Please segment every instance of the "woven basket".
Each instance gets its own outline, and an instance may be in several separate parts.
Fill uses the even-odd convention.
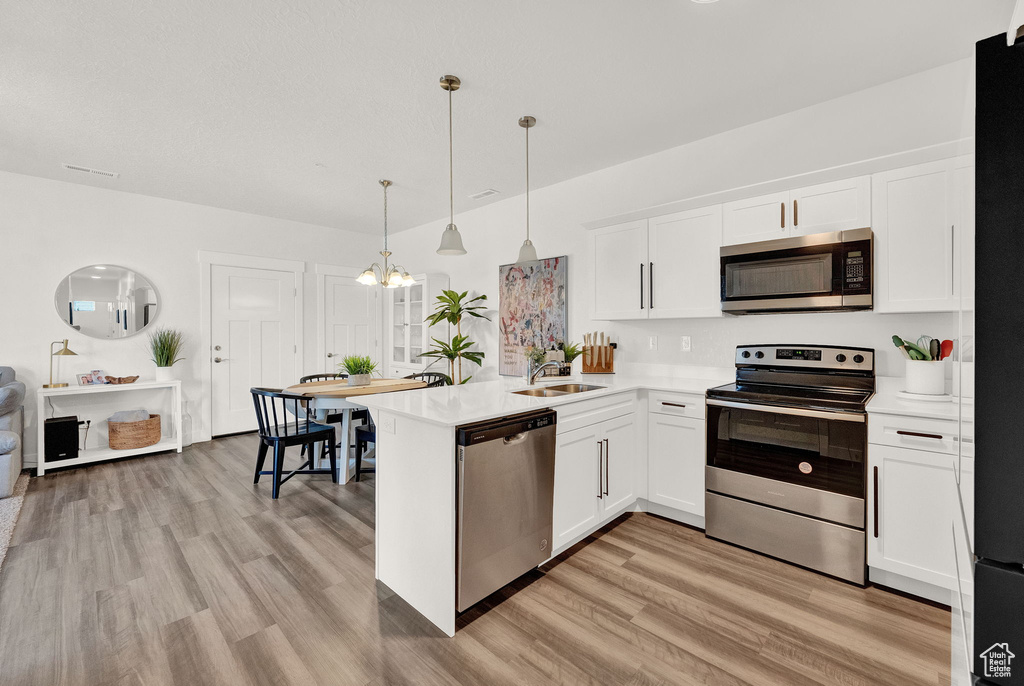
[[[140,448],[150,446],[159,442],[161,438],[161,426],[160,415],[150,414],[149,419],[135,422],[108,422],[108,442],[110,448],[119,450]]]

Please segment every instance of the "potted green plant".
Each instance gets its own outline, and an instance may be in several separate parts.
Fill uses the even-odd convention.
[[[353,386],[365,386],[371,384],[371,376],[377,368],[377,364],[373,362],[369,356],[349,355],[344,357],[339,367],[344,369],[348,375],[348,385]]]
[[[461,333],[461,321],[465,315],[490,321],[488,317],[478,311],[487,309],[484,304],[488,298],[485,294],[466,300],[469,291],[460,294],[452,290],[444,290],[437,298],[436,310],[424,320],[433,326],[445,320],[456,329],[451,341],[443,341],[432,337],[435,347],[420,356],[425,357],[446,358],[449,364],[448,385],[454,385],[457,371],[459,385],[465,383],[472,377],[462,377],[462,360],[465,359],[480,366],[485,356],[485,352],[468,350],[476,344]]]
[[[583,345],[574,343],[562,341],[559,346],[564,355],[564,362],[569,365],[583,353]]]
[[[166,381],[174,378],[172,367],[178,361],[185,358],[181,357],[184,346],[184,337],[181,332],[173,329],[160,328],[150,335],[149,340],[152,358],[156,366],[156,380],[161,381]]]

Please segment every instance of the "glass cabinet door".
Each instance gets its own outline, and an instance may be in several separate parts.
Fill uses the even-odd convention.
[[[408,363],[419,364],[423,360],[418,356],[424,352],[425,332],[426,326],[424,320],[425,316],[424,289],[422,283],[417,283],[407,288],[408,300],[408,332],[409,356]]]
[[[408,363],[408,289],[403,288],[392,291],[392,356],[391,361],[397,363]]]

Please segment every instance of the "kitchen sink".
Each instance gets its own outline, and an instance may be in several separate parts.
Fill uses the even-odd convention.
[[[605,388],[601,386],[573,383],[556,385],[531,388],[515,391],[512,393],[535,397],[553,397],[584,392]]]

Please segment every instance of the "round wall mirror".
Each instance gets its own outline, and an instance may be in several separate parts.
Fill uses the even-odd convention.
[[[65,277],[58,286],[55,295],[55,307],[62,320],[75,330],[90,337],[105,339],[125,338],[143,330],[155,320],[159,308],[156,290],[148,279],[133,270],[118,266],[100,264],[82,268]]]

